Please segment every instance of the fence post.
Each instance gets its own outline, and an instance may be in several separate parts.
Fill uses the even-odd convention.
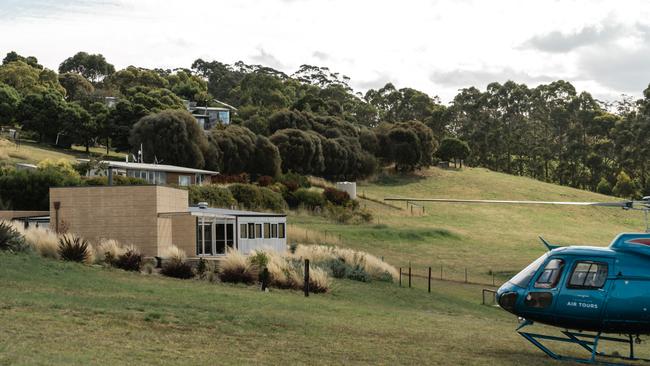
[[[430,266],[428,269],[428,292],[431,293],[431,279],[432,269]]]
[[[305,259],[304,279],[304,291],[305,297],[308,297],[309,295],[309,259]]]
[[[403,286],[402,285],[402,267],[399,267],[399,287]]]
[[[465,268],[465,283],[468,283],[468,277],[467,268]]]
[[[411,265],[409,264],[408,280],[408,287],[411,288]]]

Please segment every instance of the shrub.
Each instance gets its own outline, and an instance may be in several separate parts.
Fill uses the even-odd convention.
[[[332,247],[321,245],[298,245],[293,256],[302,260],[307,259],[314,263],[324,263],[332,272],[334,277],[343,276],[357,280],[365,280],[394,281],[398,276],[398,271],[391,265],[368,253],[344,248]]]
[[[261,199],[261,206],[259,207],[276,212],[282,212],[286,208],[287,204],[280,193],[278,193],[270,189],[265,187],[260,187]]]
[[[318,207],[323,207],[325,203],[323,197],[319,192],[303,188],[298,188],[295,192],[291,193],[295,200],[295,204],[298,206],[302,205],[310,209],[314,209]]]
[[[99,244],[96,248],[96,263],[104,263],[112,266],[115,265],[115,261],[123,254],[125,253],[125,249],[121,247],[119,243],[115,240],[111,239],[102,239]]]
[[[265,175],[264,176],[260,176],[257,181],[258,185],[262,187],[266,187],[272,185],[274,182],[273,177]]]
[[[139,271],[142,267],[143,257],[141,253],[134,247],[130,247],[122,254],[118,256],[114,262],[114,266],[121,269],[128,271]]]
[[[239,283],[251,284],[255,282],[256,274],[254,273],[253,266],[248,262],[246,257],[237,250],[229,250],[225,257],[220,263],[219,276],[222,282]]]
[[[84,239],[80,237],[72,235],[63,235],[59,240],[59,248],[58,252],[61,259],[68,261],[87,263],[92,262],[93,258],[92,249],[88,242]]]
[[[126,176],[114,175],[113,178],[113,185],[142,185],[149,184],[146,180],[139,178]],[[104,176],[96,176],[94,177],[84,178],[82,182],[89,186],[104,186],[108,185],[108,177]]]
[[[202,186],[196,185],[189,186],[189,198],[191,203],[195,204],[201,202],[207,202],[210,206],[217,207],[230,207],[236,204],[237,202],[228,188],[222,187],[211,184]]]
[[[193,277],[194,273],[191,265],[186,262],[186,253],[174,245],[172,245],[165,250],[164,257],[168,260],[163,265],[160,272],[165,276],[183,279],[188,279]]]
[[[23,235],[10,223],[3,220],[0,224],[0,250],[14,252],[19,252],[24,251],[28,248],[26,244]]]
[[[204,278],[205,274],[207,270],[207,264],[205,260],[206,259],[200,258],[198,263],[197,264],[196,269],[196,273],[199,278]]]
[[[266,267],[269,261],[269,259],[266,253],[262,251],[254,251],[249,255],[249,260],[251,264],[259,269]]]
[[[598,184],[596,190],[597,192],[606,195],[611,195],[612,193],[612,187],[610,183],[604,178],[601,178],[601,179]]]
[[[237,183],[229,186],[228,187],[233,196],[237,201],[241,205],[249,209],[254,209],[262,206],[263,200],[262,194],[259,187],[248,184],[241,184]]]
[[[194,273],[192,267],[189,263],[183,261],[179,261],[175,259],[171,259],[162,266],[160,273],[166,276],[175,278],[184,279],[188,279],[194,277]]]
[[[292,192],[300,188],[309,188],[310,184],[308,178],[299,174],[291,172],[288,172],[279,177],[278,181],[288,188]]]
[[[323,190],[323,195],[327,201],[335,205],[340,206],[344,206],[350,202],[350,197],[348,193],[337,189],[328,187]]]

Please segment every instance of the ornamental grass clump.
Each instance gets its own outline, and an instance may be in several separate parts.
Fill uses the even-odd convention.
[[[166,276],[181,279],[188,279],[194,277],[194,272],[191,265],[186,260],[186,256],[185,252],[174,245],[170,245],[165,252],[163,256],[166,260],[163,265],[160,273]]]
[[[276,288],[300,290],[304,287],[304,264],[301,260],[297,260],[291,256],[284,256],[274,251],[262,252],[267,260],[266,268],[269,270],[269,285]],[[316,293],[328,292],[330,286],[330,279],[326,270],[314,265],[310,265],[310,291]],[[250,258],[259,258],[261,252],[253,252]]]
[[[34,251],[43,257],[55,259],[59,259],[59,238],[56,233],[44,228],[34,227],[30,227],[22,231],[26,242]]]
[[[254,267],[248,258],[247,258],[237,250],[228,250],[226,256],[221,260],[219,270],[219,277],[222,282],[238,283],[253,284],[257,278],[257,274]]]
[[[9,222],[3,221],[0,224],[0,250],[5,251],[13,252],[15,253],[24,251],[28,249],[24,236],[18,231],[14,225]]]
[[[125,253],[125,250],[120,244],[117,240],[111,239],[101,239],[99,243],[96,248],[96,263],[101,264],[107,264],[112,266],[119,256]]]
[[[84,263],[92,263],[94,259],[94,254],[92,248],[88,242],[88,241],[78,236],[68,234],[60,237],[59,242],[58,254],[62,260]]]

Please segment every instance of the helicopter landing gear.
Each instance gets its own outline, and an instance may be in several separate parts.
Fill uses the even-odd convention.
[[[636,358],[634,354],[634,344],[640,344],[641,340],[638,335],[635,336],[631,334],[626,338],[619,337],[605,336],[600,332],[593,334],[565,330],[561,332],[565,337],[525,332],[518,330],[529,324],[525,324],[516,331],[523,337],[553,359],[560,360],[591,364],[614,365],[626,365],[604,360],[600,360],[597,358],[616,359],[631,361],[641,361],[650,362],[650,359],[646,359]],[[548,341],[575,344],[590,353],[590,358],[584,358],[565,356],[556,353],[542,343],[542,341]],[[621,343],[625,343],[629,345],[629,356],[622,356],[617,353],[608,354],[598,351],[599,341],[604,341]]]

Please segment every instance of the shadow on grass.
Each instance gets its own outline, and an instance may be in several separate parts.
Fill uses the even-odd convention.
[[[400,186],[418,182],[426,179],[427,177],[414,173],[410,173],[384,172],[377,176],[372,182],[377,185],[384,186]]]

